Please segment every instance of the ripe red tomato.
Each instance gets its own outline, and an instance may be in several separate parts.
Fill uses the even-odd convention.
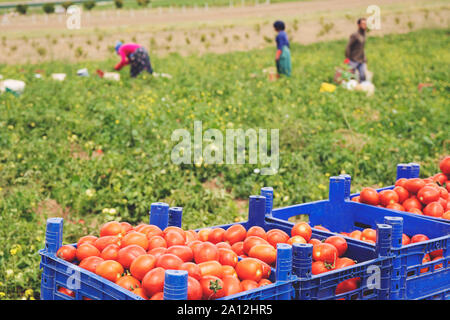
[[[263,286],[272,284],[272,282],[270,280],[266,279],[261,279],[258,283],[258,287],[262,287]]]
[[[338,256],[341,257],[346,252],[348,247],[347,242],[343,237],[337,236],[329,236],[325,241],[325,243],[328,243],[332,245],[336,248],[338,252]]]
[[[180,266],[184,263],[182,259],[181,259],[177,256],[173,254],[167,253],[160,255],[156,260],[156,267],[160,267],[167,270],[178,270]]]
[[[149,239],[154,236],[162,236],[163,232],[158,226],[154,225],[144,225],[140,228],[135,227],[135,231],[141,232],[147,236],[147,239]]]
[[[276,248],[278,243],[286,243],[289,239],[290,238],[288,234],[285,232],[279,229],[272,229],[267,232],[267,240],[272,246]]]
[[[132,276],[128,275],[125,275],[116,280],[116,284],[130,291],[134,291],[136,289],[141,287],[141,284],[139,280]]]
[[[313,245],[314,246],[321,243],[323,242],[315,238],[312,238],[308,243]]]
[[[345,257],[341,258],[338,258],[335,265],[335,269],[339,269],[354,265],[355,265],[355,261],[349,258]]]
[[[159,292],[163,292],[165,275],[165,271],[163,268],[157,267],[156,267],[145,274],[144,278],[142,280],[142,286],[148,296],[153,297],[153,295]]]
[[[214,276],[205,276],[201,278],[200,283],[202,287],[203,299],[206,300],[210,300],[220,298],[225,296],[225,293],[223,281],[219,278]]]
[[[444,256],[437,256],[433,258],[432,257],[432,261],[436,261],[444,258],[442,257]],[[440,264],[436,264],[434,269],[436,270],[439,269],[443,267],[443,265],[441,262]]]
[[[336,248],[332,245],[328,243],[321,243],[314,246],[313,247],[313,259],[316,261],[321,261],[334,265],[338,257],[338,252]]]
[[[223,274],[222,273],[222,266],[218,261],[212,260],[210,261],[203,262],[198,264],[202,277],[205,276],[210,275],[215,276],[219,278],[221,278]]]
[[[358,288],[358,282],[355,277],[351,279],[345,280],[339,283],[336,288],[335,293],[336,295],[344,293],[355,290]]]
[[[149,246],[149,242],[148,239],[145,234],[135,231],[131,231],[126,234],[126,235],[122,237],[121,246],[122,248],[131,245],[136,245],[140,246],[145,250],[147,250]]]
[[[265,240],[267,240],[267,236],[265,231],[262,227],[256,226],[254,226],[248,229],[246,237],[254,236],[259,237]]]
[[[356,230],[352,231],[349,235],[349,237],[359,240],[361,240],[362,232],[359,230]]]
[[[445,212],[445,208],[447,208],[447,203],[448,201],[443,198],[439,198],[439,200],[437,201],[443,208]]]
[[[175,245],[185,245],[186,241],[185,235],[183,231],[183,235],[179,232],[172,230],[170,230],[165,234],[164,239],[166,240],[168,248],[169,247]]]
[[[127,222],[120,222],[120,224],[122,227],[123,233],[125,234],[132,230],[133,230],[133,228],[131,224]]]
[[[331,232],[330,230],[320,225],[317,225],[312,228],[320,230],[324,231]]]
[[[78,247],[77,246],[76,255],[76,256],[79,262],[86,258],[91,256],[95,256],[99,257],[100,256],[100,252],[95,246],[90,243],[83,243],[83,244]]]
[[[88,235],[80,238],[77,243],[77,247],[84,243],[92,243],[90,244],[94,245],[94,243],[97,239],[98,237],[90,235]]]
[[[432,178],[432,180],[442,186],[443,184],[444,186],[444,183],[448,181],[448,180],[447,176],[443,173],[439,173],[435,175]]]
[[[198,233],[197,235],[196,231],[192,230],[187,230],[186,232],[185,230],[186,242],[187,243],[188,243],[195,240],[198,240]]]
[[[387,210],[388,209],[400,211],[405,211],[405,209],[401,204],[397,203],[393,203],[386,206]]]
[[[422,210],[422,205],[420,201],[415,197],[411,197],[407,199],[402,204],[406,211],[408,211],[413,208],[415,208],[421,210]]]
[[[352,198],[351,201],[360,203],[360,196],[356,196]]]
[[[236,277],[228,275],[226,275],[222,278],[225,294],[225,296],[227,296],[235,294],[241,292],[240,280]]]
[[[158,292],[154,294],[150,299],[151,300],[164,300],[164,293],[162,292]]]
[[[301,236],[298,235],[294,236],[288,239],[287,244],[292,245],[295,243],[301,243],[305,244],[308,242]]]
[[[440,169],[442,172],[443,173],[448,176],[450,175],[450,156],[446,156],[445,158],[441,160],[440,165]]]
[[[95,256],[91,256],[91,257],[86,258],[79,263],[79,267],[89,271],[95,273],[95,272],[97,265],[104,261],[106,261],[100,257]]]
[[[141,255],[143,255],[147,253],[141,246],[135,245],[129,245],[129,246],[122,248],[118,251],[118,255],[117,262],[119,262],[125,269],[129,269],[130,266],[134,259]]]
[[[63,294],[67,295],[71,297],[75,297],[75,292],[66,288],[62,287],[59,287],[58,292],[62,293]]]
[[[196,278],[189,276],[188,277],[188,288],[187,299],[190,300],[201,300],[203,295],[202,287],[200,283]]]
[[[238,276],[234,268],[234,267],[227,265],[222,265],[222,280],[224,276],[233,276],[237,278],[238,278]]]
[[[418,178],[411,178],[406,181],[404,187],[412,194],[416,194],[421,188],[425,186],[426,182],[422,179]]]
[[[64,260],[71,262],[75,259],[77,250],[74,246],[70,245],[62,245],[58,250],[56,254],[57,257]]]
[[[305,222],[299,222],[294,225],[291,230],[291,236],[293,237],[298,235],[299,236],[303,237],[306,241],[307,243],[311,238],[312,234],[312,230],[309,224]]]
[[[332,265],[324,262],[322,261],[314,261],[312,264],[311,272],[314,276],[315,275],[327,272],[334,269]]]
[[[434,258],[443,256],[443,249],[438,249],[440,250],[436,250],[429,253],[429,254],[431,258],[431,259],[435,259]]]
[[[367,188],[363,188],[360,193],[360,200],[363,204],[364,203],[372,205],[378,205],[379,203],[379,196],[376,190],[372,188],[366,187]]]
[[[120,249],[120,247],[116,244],[110,244],[104,248],[101,253],[100,257],[104,259],[105,260],[117,260],[118,258],[118,252]]]
[[[427,263],[431,261],[431,259],[429,255],[430,254],[425,254],[423,260],[422,259],[422,264],[423,264]],[[429,271],[429,268],[422,268],[420,271],[420,273],[424,273]]]
[[[130,273],[137,279],[141,281],[144,277],[146,273],[153,269],[156,265],[156,259],[153,255],[149,254],[139,255],[131,264],[130,267]]]
[[[249,250],[254,246],[258,244],[268,244],[270,243],[262,238],[255,236],[249,236],[244,240],[243,244],[243,248],[244,254],[248,255]]]
[[[276,262],[277,250],[272,246],[268,244],[260,244],[252,247],[249,252],[247,256],[258,259],[270,265]]]
[[[210,228],[205,228],[198,231],[198,239],[203,242],[209,241],[208,240],[209,233],[213,230]]]
[[[259,283],[253,280],[244,280],[240,282],[241,292],[251,290],[259,287]]]
[[[228,249],[232,250],[232,249],[231,245],[227,242],[222,242],[224,241],[217,243],[216,246],[219,250],[221,248]]]
[[[183,270],[187,271],[189,276],[194,278],[198,280],[200,280],[202,276],[200,267],[196,264],[192,262],[184,262],[179,268],[179,270]]]
[[[117,236],[104,236],[99,238],[93,243],[96,248],[100,251],[103,251],[108,245],[113,244],[120,246],[121,244],[121,238],[120,238]]]
[[[231,246],[232,245],[237,242],[243,241],[246,237],[247,233],[246,229],[241,225],[239,224],[238,224],[230,226],[223,235],[223,240],[228,242]]]
[[[399,197],[397,193],[393,190],[384,190],[379,193],[379,200],[381,205],[386,206],[393,204],[398,204],[399,201]]]
[[[196,250],[194,250],[194,260],[197,264],[203,262],[214,260],[219,261],[219,253],[218,249],[213,243],[209,242],[205,242],[201,244],[200,244]]]
[[[423,215],[422,211],[419,209],[415,208],[411,208],[408,212],[416,214]]]
[[[149,254],[153,255],[156,259],[161,255],[166,253],[167,252],[167,248],[163,247],[157,247],[159,248],[154,248],[148,251],[148,255]]]
[[[208,235],[208,241],[215,244],[223,241],[223,238],[225,231],[223,228],[214,228]]]
[[[411,240],[410,239],[406,234],[402,234],[402,245],[406,245],[410,244]]]
[[[115,221],[111,221],[102,225],[100,231],[100,237],[109,236],[114,236],[123,235],[124,233],[124,229],[122,225],[119,222]]]
[[[397,201],[401,204],[407,199],[408,199],[410,195],[409,193],[404,187],[400,186],[396,186],[393,190],[397,193],[399,200]]]
[[[182,228],[174,226],[167,226],[163,231],[162,237],[163,236],[165,239],[169,232],[176,232],[182,237],[184,241],[183,244],[186,242],[186,234],[184,230]]]
[[[238,255],[232,250],[223,248],[219,248],[218,250],[219,254],[219,260],[220,264],[225,265],[233,266],[234,268],[238,261]]]
[[[111,260],[106,260],[101,262],[96,266],[96,268],[95,273],[100,276],[104,277],[104,278],[114,282],[119,279],[124,272],[124,269],[121,264],[120,265],[117,261]]]
[[[243,255],[244,253],[244,243],[243,241],[239,241],[239,242],[234,243],[231,247],[234,252],[239,256]]]
[[[260,261],[254,258],[244,258],[238,262],[235,268],[236,272],[241,280],[253,280],[257,282],[261,280],[263,274],[263,270],[262,265]]]
[[[423,210],[423,214],[429,216],[438,217],[442,217],[442,216],[444,213],[444,209],[440,203],[438,202],[431,202],[433,203],[429,203]]]
[[[412,237],[411,236],[410,242],[412,243],[416,243],[426,241],[430,239],[425,235],[421,234],[417,234]]]
[[[148,250],[152,250],[152,249],[161,247],[166,248],[167,248],[167,243],[165,239],[161,236],[151,236],[153,237],[149,238],[148,246]]]
[[[450,220],[450,210],[448,211],[447,211],[443,214],[442,218],[448,220]]]
[[[184,262],[188,262],[193,261],[194,253],[193,255],[193,250],[188,246],[175,245],[173,246],[172,246],[167,249],[167,253],[173,254],[179,257]]]
[[[407,180],[406,178],[401,178],[397,180],[395,184],[395,186],[398,186],[405,187],[405,184]]]
[[[437,188],[429,186],[425,186],[419,190],[417,194],[418,199],[424,204],[426,205],[432,202],[434,202],[438,200],[440,196],[440,190]]]
[[[363,230],[361,234],[361,240],[365,241],[366,240],[371,240],[375,242],[376,242],[376,230],[375,230],[371,228],[367,228]]]
[[[134,289],[132,292],[137,295],[146,300],[148,300],[149,299],[145,292],[145,291],[141,286],[140,288]]]

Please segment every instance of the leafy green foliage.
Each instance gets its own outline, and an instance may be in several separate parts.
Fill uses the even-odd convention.
[[[426,30],[408,34],[369,38],[367,44],[369,67],[374,73],[375,95],[368,98],[364,93],[347,91],[341,87],[332,93],[319,93],[321,82],[332,82],[335,68],[343,59],[344,40],[304,46],[292,44],[293,76],[270,82],[261,70],[273,66],[273,48],[219,55],[151,57],[155,71],[169,73],[174,78],[152,78],[148,73],[130,80],[127,70],[121,71],[121,82],[110,82],[95,76],[77,78],[76,70],[87,67],[92,75],[96,69],[109,70],[118,61],[86,62],[71,65],[57,62],[18,66],[0,66],[0,72],[4,77],[24,80],[28,83],[24,93],[19,98],[5,92],[0,99],[0,253],[0,297],[12,299],[39,297],[40,278],[38,249],[44,246],[45,218],[56,215],[64,217],[64,243],[71,243],[87,233],[97,234],[99,225],[114,219],[136,224],[147,220],[151,202],[164,201],[170,205],[183,207],[183,226],[191,229],[245,220],[248,195],[258,194],[262,186],[273,186],[275,191],[274,207],[327,198],[329,176],[345,172],[352,176],[353,192],[364,186],[393,185],[397,163],[419,162],[423,177],[437,172],[439,156],[449,153],[449,69],[444,67],[450,58],[446,42],[446,30]],[[262,165],[174,165],[170,157],[174,144],[170,137],[174,130],[185,128],[193,134],[193,120],[202,120],[204,129],[215,128],[224,133],[227,128],[280,129],[280,169],[277,175],[263,176],[254,172]],[[435,90],[418,92],[417,85],[422,82],[433,83]],[[50,80],[50,73],[68,74],[64,83]],[[44,70],[44,79],[33,78],[36,69]]]

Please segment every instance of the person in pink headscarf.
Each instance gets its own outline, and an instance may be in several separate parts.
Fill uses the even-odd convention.
[[[128,64],[130,65],[130,76],[134,78],[142,72],[145,71],[150,72],[148,73],[153,74],[153,70],[151,65],[150,58],[146,50],[141,45],[133,43],[128,43],[124,44],[119,41],[115,47],[116,52],[121,58],[120,62],[113,68],[118,71]]]

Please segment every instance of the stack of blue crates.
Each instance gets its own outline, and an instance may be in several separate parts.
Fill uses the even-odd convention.
[[[389,299],[390,275],[392,267],[392,258],[390,252],[392,227],[381,223],[377,228],[379,236],[377,246],[367,247],[352,239],[348,240],[347,256],[359,262],[355,265],[318,275],[311,275],[312,255],[312,245],[306,244],[296,244],[292,246],[285,244],[278,244],[276,268],[272,272],[270,276],[271,284],[222,298],[224,300],[282,300],[305,299]],[[62,244],[63,228],[63,220],[59,218],[52,218],[47,221],[46,245],[44,250],[40,250],[42,272],[41,293],[42,299],[50,300],[59,299],[82,299],[107,300],[111,299],[128,300],[137,300],[141,298],[129,291],[113,283],[75,265],[56,257],[55,253]],[[266,215],[267,210],[272,207],[272,195],[266,188],[262,189],[263,196],[250,196],[248,221],[240,222],[247,230],[253,226],[260,226],[267,231],[276,228],[280,229],[290,234],[292,226],[285,223],[280,223]],[[182,208],[171,208],[165,203],[154,203],[151,208],[150,217],[150,223],[157,225],[162,229],[170,225],[181,226]],[[187,299],[187,274],[183,272],[167,270],[166,274],[164,294],[164,299]],[[335,294],[336,287],[340,282],[357,277],[361,278],[361,286],[356,290],[338,295]],[[313,230],[313,237],[323,240],[333,234],[319,230]],[[74,298],[57,291],[61,287],[68,288],[76,294]],[[380,271],[377,275],[378,282],[374,285],[370,281],[374,269]],[[234,224],[214,226],[226,229]]]
[[[350,190],[351,178],[348,174],[330,178],[329,199],[274,209],[267,208],[267,221],[276,221],[281,225],[292,226],[294,224],[287,219],[299,215],[308,215],[311,226],[321,225],[334,232],[350,232],[367,228],[374,228],[379,224],[388,224],[392,226],[392,242],[391,253],[393,257],[392,274],[390,283],[389,298],[393,300],[414,299],[450,299],[450,266],[449,262],[450,252],[449,248],[450,242],[450,224],[414,214],[362,204],[350,200]],[[417,234],[425,234],[431,240],[402,246],[402,233],[411,236]],[[443,258],[438,260],[422,264],[424,255],[433,251],[442,249]],[[372,248],[376,247],[369,243],[343,236],[349,241],[357,241],[361,247]]]

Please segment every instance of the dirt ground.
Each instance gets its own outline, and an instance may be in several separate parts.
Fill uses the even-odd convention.
[[[403,33],[418,29],[435,27],[449,28],[449,0],[426,1],[420,0],[316,0],[311,1],[270,4],[261,4],[256,6],[185,9],[144,9],[131,11],[111,10],[84,12],[80,15],[81,29],[67,29],[68,16],[64,14],[19,16],[15,15],[0,16],[0,63],[34,63],[42,61],[55,60],[79,61],[84,59],[101,60],[113,55],[113,46],[117,40],[137,42],[148,48],[152,55],[165,55],[171,52],[177,52],[182,55],[203,54],[208,52],[223,53],[239,50],[249,50],[273,45],[275,34],[272,27],[273,20],[280,19],[286,21],[289,41],[304,44],[335,39],[345,39],[355,28],[355,22],[358,17],[371,15],[366,12],[367,6],[375,4],[381,8],[381,28],[370,33],[371,37],[392,33]]]

